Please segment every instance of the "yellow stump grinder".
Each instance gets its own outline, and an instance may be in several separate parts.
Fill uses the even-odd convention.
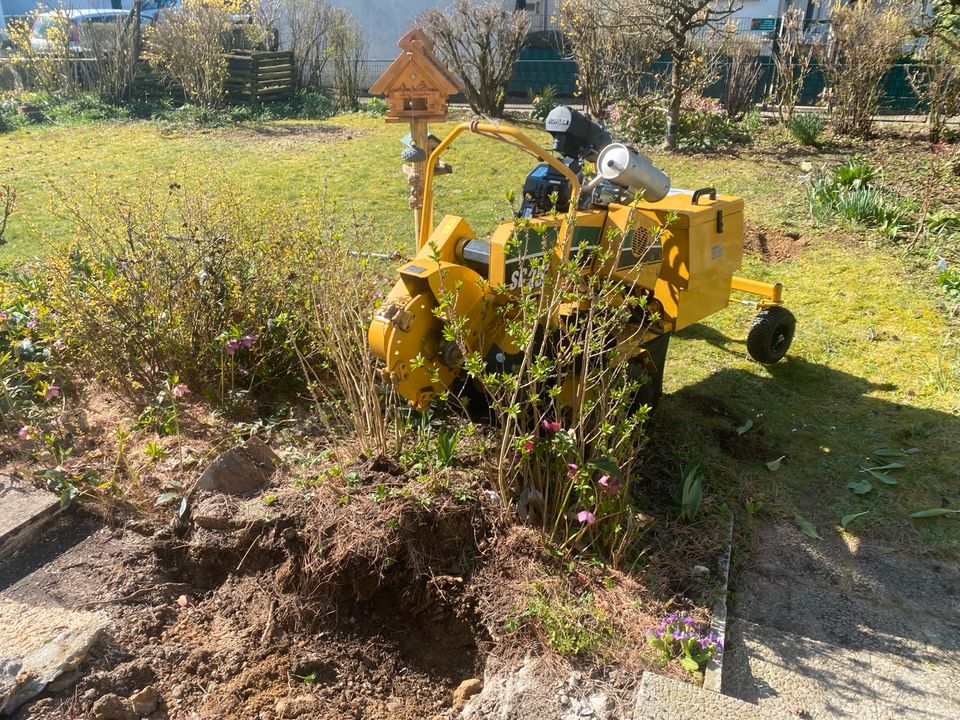
[[[712,187],[692,191],[671,189],[669,177],[633,148],[615,141],[604,128],[570,107],[559,106],[548,115],[544,127],[554,140],[551,153],[514,128],[474,121],[457,125],[429,156],[423,178],[423,206],[417,240],[417,254],[399,267],[399,280],[377,312],[369,328],[369,343],[375,355],[385,363],[384,375],[404,398],[421,409],[462,375],[465,353],[479,353],[493,370],[508,368],[522,350],[514,343],[497,314],[484,310],[543,282],[544,256],[579,257],[584,275],[600,275],[622,284],[625,293],[644,295],[644,306],[659,318],[626,348],[617,348],[623,358],[643,361],[651,377],[643,400],[655,406],[661,392],[663,368],[670,335],[726,307],[734,291],[757,297],[758,313],[748,333],[747,350],[756,361],[767,364],[778,362],[786,353],[794,336],[795,318],[783,305],[782,286],[735,276],[741,265],[744,229],[742,198],[720,194]],[[466,131],[517,144],[541,161],[524,180],[521,205],[514,220],[501,223],[489,237],[477,237],[463,217],[448,215],[433,227],[433,179],[442,154]],[[463,320],[457,340],[444,331],[443,313],[437,312],[445,289],[456,287],[455,314]],[[585,163],[593,164],[593,173],[585,173]]]

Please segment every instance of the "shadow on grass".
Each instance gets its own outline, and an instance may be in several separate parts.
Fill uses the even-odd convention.
[[[708,461],[707,490],[738,510],[744,492],[760,493],[770,512],[743,519],[742,554],[733,578],[734,615],[762,626],[743,630],[746,640],[734,633],[724,672],[724,690],[750,702],[767,700],[789,712],[801,706],[808,717],[833,716],[873,718],[960,717],[957,700],[947,692],[944,668],[960,660],[960,566],[960,517],[910,519],[910,513],[932,507],[960,507],[960,416],[897,402],[881,396],[899,389],[893,383],[874,381],[801,358],[791,357],[760,372],[726,367],[666,398],[651,428],[652,443],[678,444],[680,456],[701,452]],[[683,333],[743,359],[743,343],[700,325]],[[889,486],[861,469],[895,462],[905,467],[888,470]],[[823,539],[805,537],[793,519],[799,513],[813,524]],[[872,484],[869,492],[857,496],[847,484],[866,480]],[[825,642],[851,652],[795,641],[794,635]],[[867,513],[849,522],[847,533],[840,530],[842,516]],[[778,471],[768,470],[766,461],[786,456]],[[902,455],[875,454],[881,448],[912,451]],[[755,424],[740,436],[735,429],[748,418]]]

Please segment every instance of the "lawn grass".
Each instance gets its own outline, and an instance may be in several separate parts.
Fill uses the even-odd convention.
[[[767,505],[791,517],[799,513],[815,524],[821,533],[834,532],[844,514],[869,511],[848,528],[873,543],[960,553],[960,523],[955,516],[916,521],[908,517],[911,512],[960,502],[960,354],[933,293],[922,290],[897,259],[880,251],[822,241],[795,259],[770,266],[749,258],[745,270],[750,276],[785,282],[787,304],[798,318],[798,333],[789,357],[769,368],[750,361],[744,342],[754,309],[737,305],[680,334],[672,344],[665,382],[668,397],[654,422],[653,437],[671,438],[680,457],[703,454],[715,492],[736,505],[745,491],[764,494]],[[859,470],[877,466],[899,460],[907,467],[890,472],[899,484],[889,487]],[[887,459],[873,454],[879,448],[918,448],[918,454]],[[846,483],[869,478],[874,489],[865,495],[854,495]],[[766,462],[787,456],[778,471],[768,470]],[[735,431],[748,419],[754,426],[740,437]]]
[[[803,180],[805,162],[832,162],[865,150],[861,147],[835,147],[828,151],[775,147],[777,143],[712,156],[652,155],[681,188],[716,186],[721,192],[744,196],[747,218],[759,224],[798,227],[812,242],[798,257],[772,266],[748,257],[744,274],[785,282],[787,303],[799,319],[797,339],[787,361],[767,369],[748,360],[743,342],[753,311],[739,304],[680,334],[672,343],[666,381],[667,396],[651,430],[655,441],[670,445],[677,458],[704,456],[708,491],[717,499],[736,504],[744,491],[763,492],[768,507],[792,517],[798,513],[815,523],[821,534],[834,531],[842,515],[867,510],[849,529],[875,545],[906,545],[960,554],[960,517],[909,520],[908,513],[941,505],[960,506],[960,355],[933,283],[934,271],[918,277],[894,253],[865,241],[862,232],[809,229]],[[287,121],[252,127],[170,132],[151,122],[123,122],[26,128],[0,136],[2,180],[16,187],[20,199],[0,259],[15,262],[70,242],[70,227],[57,211],[59,192],[70,195],[96,187],[103,196],[198,178],[229,184],[267,203],[296,202],[302,194],[322,192],[344,212],[354,212],[374,221],[380,232],[369,240],[368,249],[410,251],[414,241],[399,157],[405,127],[360,115],[347,115],[324,123]],[[534,161],[508,146],[467,135],[445,157],[454,167],[453,175],[438,179],[437,216],[449,211],[464,215],[480,235],[511,212],[504,195],[518,191]],[[855,496],[845,484],[868,477],[858,469],[891,461],[871,455],[877,448],[918,448],[920,452],[900,459],[907,467],[893,472],[899,485],[887,486],[872,480],[872,492]],[[754,427],[738,439],[734,429],[749,418]],[[765,462],[787,456],[779,470],[768,470]],[[430,128],[441,137],[452,124]],[[736,444],[751,444],[751,453],[738,452]],[[545,134],[531,130],[532,137],[545,142]]]

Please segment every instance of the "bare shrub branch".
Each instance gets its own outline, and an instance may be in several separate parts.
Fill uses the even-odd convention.
[[[817,46],[818,59],[823,69],[830,93],[835,129],[838,133],[864,137],[872,131],[872,120],[879,106],[882,90],[881,81],[900,56],[909,35],[905,2],[878,3],[866,1],[848,5],[835,0],[831,13],[831,42],[824,46]]]
[[[506,98],[506,92],[513,75],[517,59],[526,37],[530,21],[525,12],[504,13],[500,3],[489,0],[480,4],[469,0],[455,0],[449,8],[428,10],[416,18],[415,23],[433,39],[438,57],[464,82],[464,90],[471,109],[476,113],[496,117],[502,116]]]

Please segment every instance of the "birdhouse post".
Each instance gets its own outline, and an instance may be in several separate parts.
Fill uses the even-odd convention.
[[[414,212],[415,236],[419,229],[422,206],[422,179],[432,147],[429,142],[428,122],[444,122],[447,118],[447,98],[458,92],[461,86],[459,81],[439,60],[433,53],[433,41],[419,29],[412,29],[397,42],[402,52],[370,88],[370,94],[385,95],[388,107],[385,117],[387,123],[408,122],[410,126],[410,141],[400,156],[404,161],[403,170],[410,188],[409,205]]]

